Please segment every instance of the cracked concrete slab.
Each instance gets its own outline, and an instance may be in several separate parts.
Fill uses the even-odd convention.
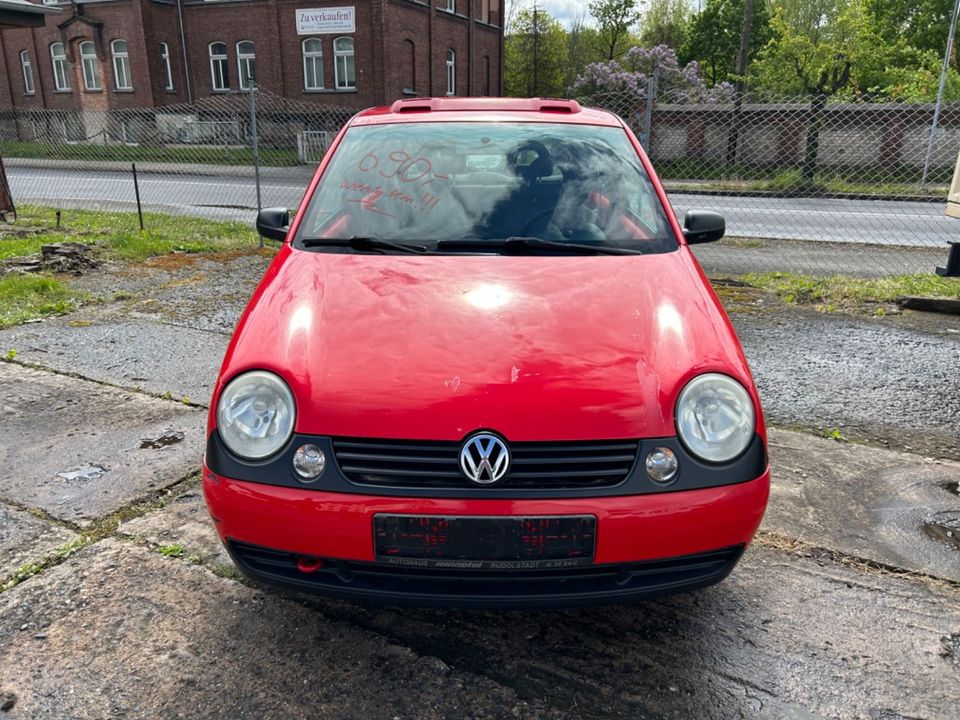
[[[549,697],[556,707],[575,708],[580,717],[727,720],[734,718],[806,719],[921,718],[928,720],[954,720],[960,697],[952,655],[951,636],[960,630],[960,591],[754,546],[726,582],[703,591],[635,605],[560,612],[471,613],[363,607],[314,601],[328,616],[354,623],[457,667],[469,667],[518,690],[525,697]]]
[[[502,684],[415,652],[348,623],[331,620],[315,609],[217,577],[202,567],[167,558],[137,546],[106,540],[81,552],[60,565],[0,595],[0,696],[13,697],[14,705],[4,717],[41,719],[122,717],[129,718],[327,718],[341,720],[437,720],[449,718],[556,720],[567,716],[538,701],[527,702]]]
[[[117,532],[158,546],[182,545],[184,556],[196,559],[208,566],[214,566],[220,571],[233,573],[233,565],[210,520],[199,483],[195,483],[168,503],[162,508],[121,524]]]
[[[84,525],[154,490],[165,487],[199,469],[203,452],[205,414],[202,410],[86,381],[7,363],[0,363],[0,393],[4,432],[0,436],[0,496],[24,505],[39,508],[58,518]],[[165,435],[182,438],[170,444],[152,442]]]
[[[160,323],[125,313],[115,306],[90,306],[70,315],[0,331],[0,348],[17,350],[16,360],[107,383],[160,395],[168,393],[175,399],[185,398],[204,404],[208,403],[229,339],[226,335]]]
[[[0,503],[0,579],[11,575],[24,564],[40,560],[58,548],[75,540],[78,536],[70,530]]]
[[[772,481],[770,501],[762,528],[816,545],[899,567],[960,582],[960,548],[938,539],[925,529],[931,520],[950,514],[960,517],[960,495],[948,488],[960,480],[960,464],[849,443],[843,443],[802,433],[771,429],[769,434]]]

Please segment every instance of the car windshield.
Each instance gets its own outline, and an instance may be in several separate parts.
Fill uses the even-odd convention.
[[[667,252],[678,247],[662,206],[632,144],[622,128],[562,123],[426,122],[361,126],[348,129],[313,195],[294,244],[343,252],[351,249],[316,241],[358,238],[416,244],[428,248],[454,243],[459,251],[468,251],[472,241],[489,253],[492,244],[514,238],[532,238],[561,243],[615,247],[642,252]],[[547,246],[526,242],[526,248]]]

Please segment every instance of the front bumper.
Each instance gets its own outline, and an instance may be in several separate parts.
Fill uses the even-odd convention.
[[[239,481],[220,476],[205,468],[203,485],[207,504],[218,531],[240,570],[256,579],[292,588],[360,600],[372,600],[401,605],[437,605],[447,607],[507,607],[562,606],[623,602],[703,587],[720,581],[732,570],[761,521],[769,493],[769,469],[754,480],[721,487],[651,495],[558,499],[489,500],[393,497],[322,492]],[[584,568],[517,571],[473,571],[382,566],[374,563],[373,515],[378,514],[513,516],[592,515],[598,518],[594,564]],[[298,558],[323,558],[322,569],[306,573],[297,568]]]

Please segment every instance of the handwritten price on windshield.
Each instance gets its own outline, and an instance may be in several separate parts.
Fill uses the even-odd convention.
[[[441,173],[433,173],[431,160],[423,157],[414,157],[403,151],[394,151],[387,154],[387,159],[382,162],[379,156],[373,152],[368,153],[360,159],[357,166],[359,171],[366,173],[374,173],[387,180],[395,180],[407,184],[413,184],[417,187],[424,187],[430,184],[436,179],[449,180],[449,176]],[[351,202],[359,202],[364,209],[388,215],[376,206],[381,197],[411,205],[414,198],[396,189],[387,194],[377,185],[375,189],[359,183],[353,183],[351,188],[345,183],[344,189],[361,189],[365,187],[373,191],[363,198]],[[420,197],[420,207],[429,212],[439,204],[440,198],[425,190]]]
[[[375,153],[371,152],[361,158],[358,164],[358,169],[363,172],[371,172],[375,170],[382,177],[386,179],[396,179],[404,183],[417,183],[422,186],[429,185],[435,179],[450,180],[448,175],[437,173],[432,173],[432,164],[429,159],[422,157],[414,157],[403,151],[394,151],[389,153],[381,168],[381,159]]]

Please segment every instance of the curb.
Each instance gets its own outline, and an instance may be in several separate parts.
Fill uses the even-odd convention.
[[[136,162],[138,174],[197,175],[201,176],[254,178],[256,173],[254,166],[216,165],[189,163]],[[3,158],[4,165],[8,168],[17,168],[98,171],[103,172],[130,172],[133,161],[102,161],[14,158]],[[313,165],[279,167],[269,166],[260,168],[260,177],[281,177],[299,181],[310,180],[317,167]]]
[[[699,195],[729,197],[767,198],[774,199],[809,199],[813,200],[826,199],[870,201],[881,201],[939,203],[946,205],[946,196],[891,194],[881,195],[865,193],[848,193],[826,192],[814,194],[805,193],[795,194],[784,192],[742,189],[718,189],[700,188],[696,186],[678,185],[665,181],[663,185],[665,191],[669,194]]]
[[[913,310],[945,314],[960,315],[960,298],[955,299],[949,298],[935,298],[916,296],[903,296],[896,299],[901,308]]]

